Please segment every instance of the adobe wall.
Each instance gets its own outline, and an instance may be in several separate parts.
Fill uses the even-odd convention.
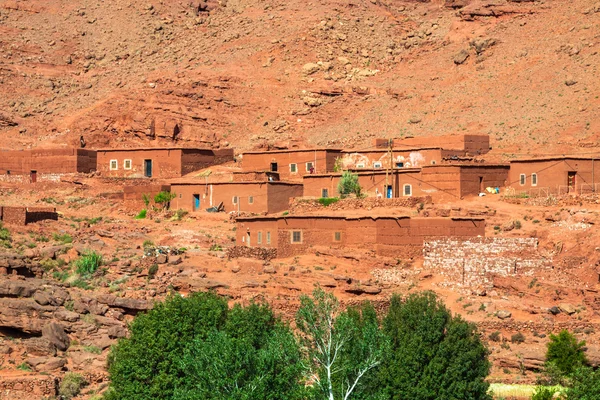
[[[232,178],[231,181],[236,182],[262,181],[279,181],[280,178],[278,173],[263,171],[236,171],[231,174]]]
[[[233,149],[220,149],[216,150],[206,149],[182,149],[181,164],[182,168],[181,173],[183,175],[209,167],[213,165],[222,164],[226,162],[233,161],[234,158]]]
[[[292,185],[288,184],[280,184],[276,182],[267,184],[267,191],[268,213],[276,213],[289,210],[292,199],[303,196],[303,184],[297,184]]]
[[[218,206],[221,201],[223,204],[225,213],[235,211],[254,213],[268,213],[267,182],[260,183],[223,183],[184,185],[175,183],[171,185],[171,192],[176,193],[176,197],[171,203],[171,207],[181,208],[191,212],[204,210],[214,206]],[[194,211],[194,194],[200,195],[200,208]],[[239,205],[233,203],[234,195],[238,197]],[[250,197],[254,201],[250,204]]]
[[[278,238],[277,251],[278,257],[288,257],[305,253],[310,247],[317,246],[324,246],[341,249],[347,246],[353,248],[352,244],[347,241],[347,237],[344,233],[345,225],[345,219],[313,218],[307,219],[280,219],[279,221],[277,234]],[[292,243],[291,238],[292,232],[299,229],[302,233],[302,243]],[[335,242],[334,236],[336,231],[341,232],[341,242]]]
[[[445,285],[462,288],[492,288],[494,276],[532,276],[538,269],[551,268],[552,260],[541,257],[538,252],[538,243],[537,238],[498,238],[494,237],[463,240],[447,239],[425,241],[423,246],[424,268],[430,269],[439,273],[444,276],[446,280]]]
[[[237,246],[257,246],[269,249],[277,249],[279,241],[278,238],[278,221],[274,219],[270,219],[268,220],[254,220],[247,223],[244,221],[238,221],[236,225],[236,242]],[[258,245],[258,232],[262,232],[263,238],[262,243]],[[267,233],[270,233],[270,242],[267,241]],[[248,244],[248,237],[250,241]]]
[[[346,151],[342,153],[342,165],[344,169],[358,169],[361,164],[363,168],[369,169],[375,168],[375,163],[381,163],[381,169],[390,168],[390,154],[385,150],[377,150],[376,149],[363,151]],[[393,163],[395,168],[396,163],[403,163],[403,168],[416,168],[435,163],[442,163],[442,149],[398,150],[395,149],[393,153]]]
[[[478,195],[481,189],[480,184],[480,178],[482,178],[481,184],[483,189],[490,187],[494,187],[503,188],[506,184],[508,178],[510,167],[508,166],[484,166],[472,167],[460,166],[461,179],[460,183],[461,189],[461,196]]]
[[[447,135],[435,137],[418,137],[393,139],[393,148],[412,147],[442,147],[445,149],[450,149],[463,150],[473,155],[489,153],[490,146],[489,135],[485,134],[467,134],[463,135]],[[388,139],[375,139],[375,146],[379,148],[388,148]]]
[[[10,176],[19,175],[29,175],[31,171],[36,171],[38,176],[38,180],[43,180],[47,176],[46,180],[59,180],[57,179],[52,179],[48,176],[77,172],[88,173],[94,171],[96,167],[95,159],[96,151],[89,150],[70,148],[65,149],[39,149],[8,151],[0,151],[0,174],[7,176],[3,179],[10,181]]]
[[[306,163],[313,163],[314,167],[314,173],[321,173],[332,172],[335,164],[335,159],[340,156],[341,152],[332,150],[309,150],[305,151],[274,152],[248,153],[243,154],[242,167],[244,171],[271,171],[271,163],[277,162],[279,175],[282,180],[296,179],[297,180],[310,173],[306,168]],[[297,164],[297,173],[291,173],[289,165],[293,163]]]
[[[58,220],[58,215],[55,208],[51,207],[22,207],[0,206],[0,220],[7,224],[18,225],[25,225],[29,223],[33,223],[44,220]]]
[[[572,159],[560,160],[554,160],[546,160],[523,162],[511,162],[507,186],[509,186],[517,191],[535,188],[547,188],[550,193],[557,193],[560,185],[565,189],[568,184],[568,171],[577,171],[576,182],[577,189],[583,184],[585,186],[600,183],[600,162],[589,160],[576,160]],[[531,176],[532,172],[537,174],[537,186],[532,186]],[[520,185],[520,174],[526,174],[526,181],[524,185]]]
[[[115,177],[144,178],[144,161],[148,159],[152,160],[152,178],[165,178],[180,177],[182,172],[182,149],[148,149],[140,150],[99,150],[97,153],[97,171],[101,172],[102,176]],[[117,160],[117,170],[110,170],[110,160]],[[124,169],[124,161],[128,159],[132,161],[131,169]]]
[[[131,207],[139,207],[145,205],[143,198],[144,194],[148,195],[151,202],[153,202],[154,197],[159,193],[163,191],[167,192],[171,191],[171,185],[128,185],[123,187],[123,199],[126,206]]]

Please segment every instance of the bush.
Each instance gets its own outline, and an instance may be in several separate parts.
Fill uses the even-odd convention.
[[[133,218],[138,219],[144,219],[146,218],[147,210],[145,209],[143,209]]]
[[[0,221],[0,246],[9,248],[13,246],[11,244],[12,240],[11,235],[9,230],[7,228],[3,227],[2,223]]]
[[[170,201],[174,199],[177,195],[174,193],[169,192],[165,191],[160,191],[162,192],[157,193],[154,198],[155,203],[161,205],[163,209],[167,209],[169,207]]]
[[[359,198],[361,194],[361,187],[358,181],[358,174],[354,174],[348,171],[344,171],[342,175],[339,182],[338,187],[338,191],[340,194],[341,198],[344,198],[351,194],[355,194]]]
[[[68,244],[73,242],[73,239],[71,235],[66,233],[62,234],[53,233],[53,238],[54,240],[63,244]]]
[[[339,201],[339,198],[319,198],[318,201],[320,204],[326,207]]]
[[[514,228],[516,229],[520,229],[522,228],[522,224],[520,220],[515,220],[514,223]]]
[[[485,381],[490,369],[488,358],[488,351],[481,341],[475,325],[465,321],[459,316],[452,316],[449,310],[441,303],[432,291],[410,295],[404,303],[397,295],[392,297],[388,312],[384,319],[383,328],[392,345],[380,370],[380,377],[377,385],[385,389],[385,398],[394,399],[428,400],[433,399],[473,399],[486,400],[492,398],[488,393],[489,383]]]
[[[552,400],[556,391],[554,388],[550,387],[538,386],[535,390],[534,394],[532,395],[531,400]]]
[[[525,336],[520,332],[517,333],[512,335],[511,338],[511,343],[516,343],[516,344],[525,342]]]
[[[304,399],[301,381],[302,367],[299,348],[289,327],[276,318],[268,306],[252,304],[247,307],[235,306],[230,310],[227,305],[227,300],[213,293],[194,293],[185,298],[175,294],[146,313],[138,315],[131,324],[129,338],[121,339],[112,349],[108,360],[111,383],[111,388],[106,395],[106,400],[171,399],[178,400],[211,399]]]
[[[557,368],[559,372],[567,376],[571,375],[575,370],[588,364],[587,360],[584,353],[585,341],[578,342],[575,336],[566,330],[563,330],[557,335],[550,334],[550,341],[547,346],[546,362],[551,364]]]
[[[148,269],[148,279],[153,279],[158,271],[159,266],[157,265],[159,264],[152,264]]]
[[[149,207],[150,202],[150,198],[148,194],[142,194],[142,199],[144,203],[146,208]]]
[[[572,378],[572,388],[567,389],[565,399],[568,400],[583,400],[600,399],[600,370],[594,370],[591,368],[587,368],[580,368],[573,373]]]
[[[32,369],[27,363],[23,362],[24,363],[19,364],[16,368],[23,371],[27,371],[29,372],[33,371]]]
[[[67,373],[63,378],[59,386],[59,394],[64,400],[69,400],[78,395],[83,387],[86,385],[86,381],[80,374],[72,373]]]
[[[223,251],[222,247],[218,244],[212,244],[209,249],[209,251]]]
[[[179,221],[185,216],[188,214],[188,211],[186,211],[182,209],[177,209],[179,210],[176,210],[174,215],[172,219],[175,221]]]
[[[80,276],[84,278],[88,278],[92,276],[103,263],[102,255],[94,251],[86,251],[80,258],[75,261],[76,271]]]
[[[501,339],[501,334],[499,331],[495,331],[489,335],[489,340],[493,341],[494,342],[499,342]]]

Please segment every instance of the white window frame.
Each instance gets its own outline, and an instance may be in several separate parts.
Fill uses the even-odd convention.
[[[132,160],[130,159],[125,159],[123,163],[123,168],[126,170],[131,170],[132,168]],[[127,167],[127,165],[129,162],[129,167]]]
[[[257,234],[257,244],[262,244],[262,231],[258,231]]]
[[[538,180],[537,173],[532,173],[531,176],[531,186],[537,186],[538,184]]]
[[[297,163],[291,163],[289,164],[290,168],[290,173],[293,174],[297,174],[298,172]]]
[[[111,159],[109,163],[109,168],[111,171],[116,170],[118,170],[118,160],[114,159]],[[114,169],[113,167],[113,163],[115,164]]]
[[[266,233],[266,244],[271,244],[271,233],[272,232],[268,231]]]
[[[356,164],[356,168],[365,168],[365,165],[362,163],[358,164]]]
[[[526,174],[520,174],[519,184],[522,186],[525,186],[526,184]]]
[[[290,231],[290,240],[291,244],[302,244],[303,240],[303,235],[302,230],[294,230]],[[300,239],[299,241],[295,241],[294,238],[294,233],[299,233],[300,235]]]
[[[248,204],[253,204],[254,202],[253,196],[249,196],[248,199]]]
[[[373,164],[373,168],[380,169],[382,168],[382,163],[380,162],[374,162]]]
[[[404,184],[403,187],[403,196],[409,197],[412,196],[412,185],[410,184]],[[408,194],[406,194],[406,189],[408,186],[410,193]]]
[[[310,172],[311,166],[314,170],[315,169],[314,164],[314,162],[306,162],[305,167],[306,165],[306,172]]]
[[[232,203],[237,205],[239,200],[238,196],[233,196],[232,199]]]

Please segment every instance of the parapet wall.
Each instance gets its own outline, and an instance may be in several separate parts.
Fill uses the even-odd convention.
[[[446,239],[425,241],[423,245],[424,267],[435,271],[446,277],[446,285],[467,288],[492,287],[494,276],[531,276],[537,270],[550,267],[552,260],[541,257],[538,252],[538,242],[536,238],[475,238],[477,239],[461,240]]]
[[[162,191],[169,192],[171,191],[171,185],[132,185],[130,186],[124,186],[123,191],[123,199],[127,205],[136,205],[143,204],[143,196],[144,194],[148,195],[150,201],[153,201],[155,195]]]
[[[44,220],[56,220],[59,218],[55,208],[51,207],[18,207],[0,206],[0,220],[7,224],[20,225],[24,225]]]

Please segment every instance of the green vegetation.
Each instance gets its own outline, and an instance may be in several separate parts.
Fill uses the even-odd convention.
[[[16,367],[17,369],[30,372],[33,371],[32,369],[27,363],[23,362]]]
[[[209,251],[223,251],[222,246],[221,246],[218,244],[212,244],[209,249]]]
[[[89,353],[96,354],[101,354],[102,352],[102,351],[99,347],[92,345],[88,346],[84,346],[83,349],[83,350]]]
[[[145,248],[153,247],[154,246],[154,242],[150,240],[145,240],[142,247]]]
[[[174,216],[173,214],[172,220],[177,221],[183,220],[181,219],[188,214],[188,211],[186,211],[182,209],[178,209],[177,211],[176,209]]]
[[[270,400],[303,399],[356,400],[379,399],[482,399],[491,399],[485,378],[489,370],[488,354],[474,326],[451,314],[432,292],[411,295],[405,302],[395,295],[383,321],[379,321],[374,307],[368,302],[344,310],[333,295],[317,287],[312,296],[303,296],[296,317],[297,336],[264,304],[228,307],[228,300],[213,293],[194,293],[185,298],[174,294],[145,314],[139,314],[131,324],[129,338],[122,339],[112,348],[108,361],[111,384],[105,400],[152,399],[192,400],[197,399],[266,399]]]
[[[550,341],[547,346],[546,363],[557,369],[559,373],[569,377],[572,374],[579,368],[588,364],[584,351],[585,341],[579,342],[574,335],[565,330],[563,330],[557,335],[550,334]]]
[[[535,389],[535,391],[533,395],[532,394],[531,400],[551,400],[553,399],[556,392],[555,388],[549,387],[540,386]]]
[[[70,373],[65,374],[65,375],[60,383],[59,388],[59,394],[62,399],[69,400],[77,396],[81,391],[81,390],[87,383],[81,374],[74,373]]]
[[[83,253],[81,257],[75,261],[76,272],[83,278],[90,278],[97,270],[103,263],[102,255],[94,251],[88,251]]]
[[[566,392],[565,400],[585,400],[600,399],[600,370],[594,370],[590,368],[583,367],[576,370],[572,376],[572,385]]]
[[[157,272],[159,267],[158,264],[152,264],[148,269],[148,278],[149,280],[154,278]]]
[[[511,338],[511,343],[515,343],[516,344],[525,342],[525,336],[520,332],[517,333],[512,335]]]
[[[148,194],[142,194],[142,199],[144,203],[146,208],[148,208],[150,203],[150,198]]]
[[[73,239],[71,235],[67,233],[61,234],[55,233],[54,232],[53,237],[54,240],[63,244],[68,244],[73,242]]]
[[[2,222],[0,222],[0,246],[2,247],[11,248],[12,246],[12,240],[10,232],[7,228],[3,227]]]
[[[176,197],[176,193],[166,192],[167,191],[162,191],[158,193],[157,193],[154,198],[154,202],[159,205],[165,210],[169,208],[170,202],[172,200]]]
[[[318,201],[320,204],[326,207],[339,201],[339,198],[319,198]]]
[[[133,218],[138,219],[144,219],[146,218],[147,210],[145,209],[143,209]]]
[[[356,195],[356,197],[361,197],[361,189],[360,185],[358,181],[358,174],[354,174],[348,171],[344,171],[342,175],[339,182],[338,187],[338,191],[341,197],[341,198],[345,198],[352,194]]]

